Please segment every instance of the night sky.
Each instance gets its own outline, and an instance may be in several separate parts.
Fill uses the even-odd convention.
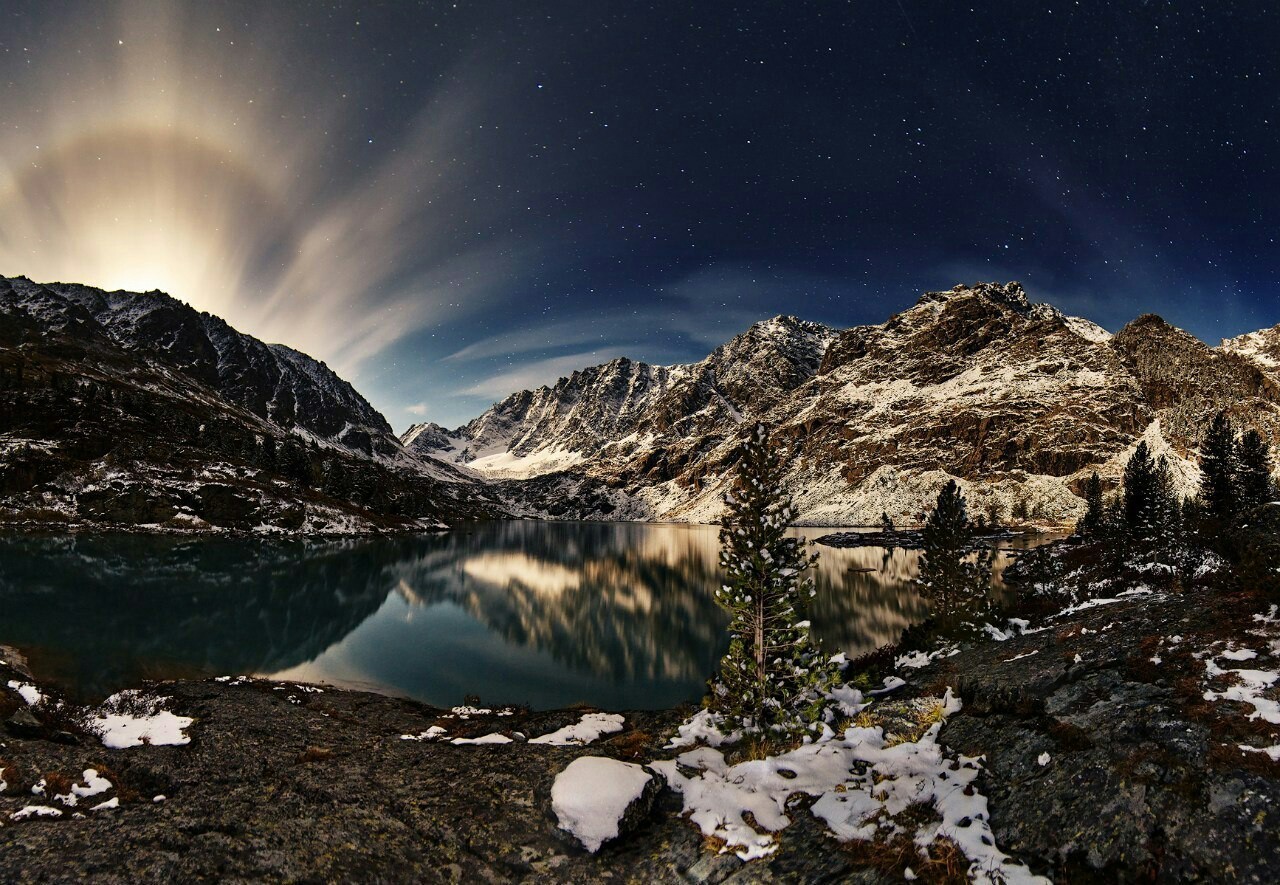
[[[126,3],[5,0],[0,9],[0,273],[138,289],[160,288],[255,335],[301,348],[340,370],[400,428],[417,419],[456,425],[507,393],[619,355],[666,363],[695,360],[754,321],[783,312],[840,326],[882,321],[926,290],[981,280],[1022,280],[1031,295],[1112,328],[1152,311],[1210,341],[1280,322],[1276,237],[1280,222],[1280,16],[1264,4],[833,2],[687,3]]]

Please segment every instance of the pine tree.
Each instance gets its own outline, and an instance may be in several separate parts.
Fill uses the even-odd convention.
[[[1141,441],[1125,466],[1122,505],[1122,523],[1126,534],[1136,540],[1153,540],[1160,525],[1162,504],[1159,493],[1159,482],[1156,465],[1151,456],[1146,441]]]
[[[787,529],[797,512],[781,486],[783,470],[764,424],[757,424],[742,448],[735,484],[726,498],[726,512],[720,533],[720,562],[726,581],[716,593],[717,602],[730,613],[731,642],[711,691],[708,706],[725,717],[733,728],[796,734],[809,728],[820,713],[823,699],[819,691],[831,685],[836,670],[820,654],[811,635],[805,613],[808,598],[814,594],[813,580],[803,575],[818,559],[806,552],[805,540],[786,536]]]
[[[945,626],[950,626],[959,616],[980,616],[990,604],[990,584],[994,553],[990,548],[972,556],[969,551],[975,532],[968,518],[965,499],[954,480],[949,480],[940,492],[933,510],[929,515],[922,533],[923,554],[917,583],[931,604],[934,616]]]
[[[886,512],[882,511],[880,522],[881,531],[887,534],[891,534],[895,531],[895,527],[893,521]]]
[[[1161,456],[1156,465],[1154,486],[1155,502],[1154,538],[1163,549],[1171,551],[1177,547],[1181,539],[1182,519],[1182,502],[1178,494],[1171,469],[1166,457]]]
[[[1085,484],[1084,493],[1086,504],[1086,512],[1077,523],[1076,532],[1079,536],[1088,539],[1097,539],[1101,534],[1104,526],[1105,516],[1102,484],[1098,474],[1095,470]]]
[[[1255,429],[1251,429],[1242,436],[1237,448],[1237,485],[1239,493],[1241,511],[1246,512],[1275,499],[1276,493],[1275,483],[1272,477],[1272,463],[1270,446]]]
[[[1207,516],[1216,522],[1219,527],[1224,527],[1233,521],[1239,510],[1239,500],[1235,480],[1237,471],[1235,430],[1225,411],[1220,411],[1213,419],[1202,443],[1200,461],[1202,476],[1200,487],[1200,497]]]

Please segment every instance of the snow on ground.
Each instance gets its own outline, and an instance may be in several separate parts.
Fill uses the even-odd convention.
[[[589,713],[582,716],[578,722],[553,732],[530,740],[530,744],[544,744],[557,746],[580,745],[589,744],[606,734],[616,733],[624,728],[625,718],[621,714]]]
[[[894,669],[919,669],[927,666],[942,657],[950,657],[960,653],[960,648],[955,645],[945,645],[931,652],[913,651],[895,658]]]
[[[10,820],[15,821],[21,821],[33,817],[43,817],[58,818],[62,817],[63,812],[59,809],[48,806],[36,805],[29,805],[10,815]]]
[[[416,735],[410,734],[401,734],[400,739],[406,741],[429,741],[441,739],[447,734],[447,730],[437,725],[434,725]]]
[[[499,478],[526,478],[566,469],[582,462],[584,458],[582,453],[555,447],[539,450],[526,456],[519,456],[507,451],[503,451],[487,455],[465,463],[468,468],[490,477]]]
[[[143,697],[138,690],[126,690],[111,696],[104,701],[98,713],[90,716],[85,727],[99,735],[104,745],[113,750],[148,744],[155,745],[181,745],[189,743],[190,739],[184,732],[194,721],[191,717],[178,716],[162,708],[163,699]]]
[[[987,800],[972,787],[980,771],[979,759],[960,756],[950,759],[936,740],[945,718],[960,709],[960,702],[949,692],[937,702],[937,719],[917,740],[893,743],[880,727],[849,727],[839,736],[826,726],[821,736],[795,750],[775,756],[729,765],[720,750],[704,745],[671,760],[651,764],[684,799],[684,810],[705,836],[720,840],[744,861],[766,856],[778,849],[779,835],[791,822],[787,801],[797,793],[818,797],[811,810],[840,841],[873,839],[879,836],[911,835],[922,850],[938,838],[952,839],[970,861],[969,877],[976,882],[1046,883],[997,848],[988,820]],[[940,818],[909,833],[892,819],[907,808],[928,803]]]
[[[741,738],[741,732],[736,731],[726,735],[720,731],[716,724],[714,715],[708,710],[701,710],[678,727],[677,734],[665,747],[669,749],[688,747],[701,743],[717,747],[727,742],[732,743]]]
[[[1221,643],[1215,643],[1195,656],[1204,660],[1206,686],[1203,696],[1206,701],[1229,700],[1252,706],[1248,719],[1260,719],[1273,724],[1280,724],[1280,634],[1277,630],[1276,606],[1272,606],[1267,614],[1254,615],[1253,621],[1261,626],[1246,631],[1266,643],[1266,651],[1260,652],[1254,648],[1242,647],[1230,641],[1222,650],[1213,652]],[[1274,759],[1280,758],[1280,747],[1261,748],[1242,746],[1241,750],[1266,753]],[[1219,662],[1242,663],[1248,661],[1258,661],[1253,667],[1225,667]],[[1270,665],[1269,669],[1262,669],[1264,658]]]
[[[510,716],[514,715],[515,709],[510,707],[498,709],[484,708],[466,705],[452,707],[450,713],[445,714],[445,718],[451,718],[468,719],[472,716],[494,715],[501,716]]]
[[[12,680],[7,683],[7,687],[18,693],[25,703],[29,706],[35,706],[41,703],[44,699],[44,695],[33,685]]]
[[[513,742],[513,738],[507,736],[500,733],[491,733],[475,738],[466,738],[460,737],[452,739],[450,743],[457,745],[507,744]]]
[[[55,794],[51,799],[69,807],[74,807],[78,805],[80,799],[98,796],[112,789],[113,785],[111,781],[100,775],[96,769],[85,769],[82,774],[83,784],[73,784],[69,793]],[[32,789],[33,794],[44,796],[47,783],[42,779]]]
[[[1080,603],[1071,605],[1056,613],[1049,616],[1049,620],[1055,619],[1097,607],[1126,601],[1136,596],[1149,596],[1154,594],[1153,590],[1146,588],[1135,588],[1121,592],[1115,597],[1101,597],[1088,599]]]
[[[619,824],[628,807],[643,794],[653,776],[641,766],[604,757],[583,756],[574,760],[557,776],[551,791],[552,807],[561,828],[573,834],[589,852],[595,853],[603,843],[619,835]]]
[[[1205,660],[1206,676],[1210,681],[1226,677],[1234,677],[1235,683],[1220,691],[1206,690],[1203,696],[1208,701],[1226,700],[1237,701],[1251,706],[1255,709],[1249,716],[1250,720],[1260,718],[1270,723],[1280,724],[1280,702],[1263,695],[1280,680],[1280,670],[1238,669],[1223,668],[1217,665],[1218,658],[1225,657],[1225,653]]]

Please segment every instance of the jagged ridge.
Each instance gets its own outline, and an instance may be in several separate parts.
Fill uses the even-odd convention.
[[[839,524],[875,521],[883,510],[899,521],[916,519],[948,476],[968,487],[972,506],[1007,518],[1016,511],[1048,521],[1067,521],[1080,511],[1079,484],[1094,468],[1113,481],[1140,438],[1171,460],[1185,492],[1195,485],[1194,449],[1208,417],[1224,406],[1277,439],[1280,389],[1274,376],[1280,353],[1280,331],[1257,333],[1215,349],[1153,317],[1141,317],[1114,336],[1088,321],[1030,301],[1020,284],[983,283],[924,294],[914,306],[881,324],[837,331],[784,316],[760,323],[692,366],[655,367],[623,359],[577,372],[554,385],[512,395],[457,431],[419,425],[404,437],[405,444],[503,480],[502,490],[514,504],[535,515],[706,520],[717,518],[726,470],[735,458],[741,421],[767,420],[787,449],[792,490],[808,522]]]

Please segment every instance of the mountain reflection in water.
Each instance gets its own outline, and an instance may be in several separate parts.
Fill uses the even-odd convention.
[[[142,680],[245,673],[325,682],[398,694],[445,706],[476,693],[487,702],[561,706],[580,701],[618,709],[663,707],[697,699],[725,646],[725,617],[712,598],[719,581],[717,530],[712,526],[533,522],[486,523],[438,536],[324,542],[112,536],[32,536],[0,538],[0,643],[21,648],[39,674],[77,698],[94,699]],[[856,655],[893,640],[925,611],[910,585],[919,554],[875,548],[822,550],[810,618],[825,650]]]

